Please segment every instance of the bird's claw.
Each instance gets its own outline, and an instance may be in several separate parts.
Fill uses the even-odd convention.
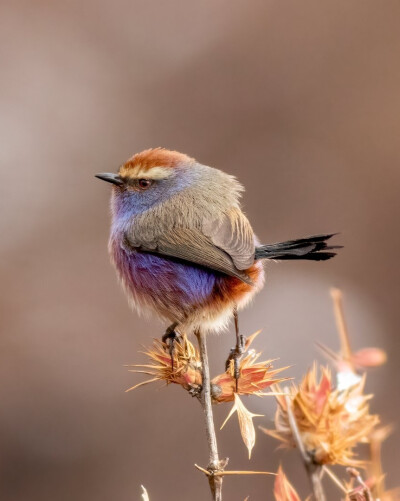
[[[240,335],[237,343],[235,347],[231,348],[229,356],[226,362],[225,367],[226,371],[229,369],[232,359],[234,364],[234,376],[236,383],[236,391],[238,391],[238,383],[240,376],[240,362],[245,351],[246,339],[244,335]]]
[[[175,347],[176,343],[180,343],[181,336],[180,336],[179,332],[176,331],[177,324],[174,324],[167,328],[167,329],[165,333],[162,337],[162,342],[166,344],[168,346],[168,350],[171,357],[171,366],[172,372],[174,369],[174,356],[176,349]]]

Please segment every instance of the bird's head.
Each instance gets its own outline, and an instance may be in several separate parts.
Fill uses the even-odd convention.
[[[195,160],[181,153],[160,148],[146,150],[136,154],[120,167],[118,173],[108,173],[96,174],[97,178],[113,184],[112,205],[113,212],[117,216],[129,216],[143,212],[156,204],[168,199],[176,193],[192,183],[195,177],[193,168],[196,164]]]

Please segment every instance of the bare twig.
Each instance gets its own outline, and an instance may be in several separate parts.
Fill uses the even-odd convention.
[[[213,501],[222,501],[222,489],[223,477],[221,474],[227,464],[228,460],[220,460],[219,457],[215,430],[213,417],[209,366],[205,334],[198,330],[195,333],[198,341],[200,357],[202,368],[202,389],[199,398],[204,412],[207,438],[209,450],[209,464],[207,468],[210,487],[213,499]]]
[[[321,473],[321,467],[313,462],[312,459],[307,452],[304,447],[297,424],[292,408],[292,402],[287,389],[285,398],[289,422],[293,437],[297,447],[300,453],[312,486],[313,494],[316,501],[326,501],[325,493],[323,489],[320,475]]]

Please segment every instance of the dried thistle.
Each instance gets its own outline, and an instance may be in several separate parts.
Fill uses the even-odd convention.
[[[315,364],[306,375],[298,388],[294,386],[288,391],[293,412],[302,442],[307,453],[315,464],[321,465],[328,464],[340,464],[348,466],[361,466],[363,462],[355,459],[354,447],[360,442],[368,442],[368,437],[379,420],[377,416],[370,415],[368,401],[371,397],[363,394],[365,378],[355,385],[345,390],[335,390],[332,385],[331,374],[328,368],[321,368],[321,376],[318,383],[317,378],[317,368]],[[278,407],[275,418],[275,430],[262,429],[265,433],[278,439],[285,445],[291,447],[295,446],[287,410],[287,400],[277,393]]]
[[[272,364],[275,360],[258,361],[262,353],[249,350],[252,343],[261,331],[258,331],[247,338],[245,349],[248,354],[241,360],[240,367],[240,377],[238,381],[238,386],[236,392],[236,380],[234,376],[234,365],[232,360],[226,372],[214,378],[211,383],[212,387],[213,400],[218,403],[235,401],[235,395],[248,395],[265,396],[264,390],[273,385],[288,379],[289,378],[276,378],[277,375],[289,367],[274,369]]]
[[[265,396],[264,390],[272,385],[289,379],[276,376],[286,368],[273,369],[272,360],[258,362],[261,354],[249,349],[260,330],[247,339],[246,346],[247,355],[240,362],[240,378],[236,392],[236,380],[234,376],[234,367],[232,362],[226,372],[215,377],[211,382],[211,394],[213,403],[221,403],[234,401],[234,405],[221,429],[232,415],[237,411],[241,435],[250,455],[255,443],[255,431],[252,418],[259,416],[248,411],[240,399],[238,395],[248,395]],[[144,353],[150,360],[149,364],[130,365],[130,372],[141,373],[151,376],[151,378],[128,389],[130,391],[147,384],[157,381],[163,381],[167,384],[179,384],[192,395],[198,396],[202,386],[202,367],[198,351],[184,335],[181,341],[175,344],[172,361],[168,345],[158,340],[154,340],[153,345]]]
[[[280,465],[277,476],[275,480],[274,489],[274,495],[276,501],[301,501],[296,491],[287,478],[283,471],[282,467]]]
[[[143,353],[150,359],[150,364],[140,364],[130,365],[130,372],[145,374],[153,377],[132,387],[126,391],[131,391],[147,384],[158,381],[163,381],[167,384],[179,384],[193,395],[197,395],[201,389],[202,381],[202,368],[198,350],[193,345],[186,336],[182,336],[181,341],[174,344],[173,361],[167,344],[155,339],[152,346]],[[263,390],[274,384],[287,380],[289,378],[279,378],[275,376],[287,368],[273,369],[272,360],[257,362],[261,354],[250,350],[240,363],[240,378],[238,384],[238,389],[236,393],[236,381],[234,377],[233,361],[227,371],[211,380],[211,390],[213,402],[218,403],[235,401],[235,394],[264,396]],[[260,331],[247,338],[246,347],[247,351]]]
[[[221,427],[221,430],[233,414],[237,412],[242,439],[248,450],[250,459],[252,450],[255,444],[256,436],[253,420],[254,417],[260,417],[263,415],[251,413],[242,402],[239,395],[250,395],[263,396],[268,394],[262,391],[273,385],[288,379],[289,378],[276,378],[276,375],[286,369],[287,367],[274,370],[272,364],[273,360],[258,362],[261,353],[250,350],[240,363],[240,378],[238,382],[238,387],[236,392],[236,381],[234,377],[234,366],[232,361],[225,373],[214,378],[212,382],[212,391],[214,400],[219,403],[234,401],[234,405]],[[259,331],[248,338],[246,345],[246,350],[249,350],[250,345],[259,333]]]
[[[201,367],[198,350],[193,345],[184,335],[180,342],[176,342],[174,348],[172,361],[167,344],[155,339],[152,346],[144,353],[150,360],[150,364],[138,364],[128,366],[133,368],[130,372],[146,374],[153,377],[126,390],[131,391],[141,386],[158,381],[164,381],[167,385],[172,383],[181,385],[185,389],[195,396],[200,391],[202,382]]]

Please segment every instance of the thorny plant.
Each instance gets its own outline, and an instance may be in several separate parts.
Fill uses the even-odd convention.
[[[274,360],[259,361],[261,354],[249,348],[260,332],[259,331],[248,337],[246,344],[246,354],[240,362],[240,376],[237,389],[234,374],[234,365],[232,360],[227,371],[211,380],[211,397],[213,404],[235,402],[221,429],[232,415],[237,412],[242,437],[250,456],[255,443],[255,431],[252,419],[258,415],[251,413],[242,402],[240,396],[256,395],[260,397],[268,394],[265,390],[273,385],[288,380],[277,376],[288,367],[274,369],[273,364]],[[184,335],[181,340],[175,347],[172,361],[168,346],[164,343],[156,339],[151,347],[144,352],[151,363],[145,364],[131,365],[129,371],[137,373],[141,373],[151,376],[151,379],[142,382],[128,389],[128,392],[150,383],[163,380],[166,384],[177,384],[181,386],[193,396],[197,397],[201,396],[202,380],[202,367],[199,352]]]
[[[260,416],[249,411],[243,402],[243,397],[273,395],[277,402],[274,429],[259,428],[265,433],[280,441],[282,447],[298,448],[311,484],[313,498],[317,501],[325,501],[324,481],[329,478],[337,487],[340,494],[335,498],[347,501],[400,501],[400,490],[387,491],[381,460],[382,444],[392,431],[392,426],[378,428],[379,416],[370,413],[369,406],[372,396],[364,393],[367,368],[382,365],[386,360],[385,352],[377,348],[365,348],[356,352],[352,351],[343,311],[341,291],[334,289],[332,295],[341,348],[339,354],[318,343],[319,348],[333,366],[333,372],[327,367],[318,367],[315,362],[298,385],[282,383],[291,379],[280,374],[289,367],[274,368],[275,360],[260,360],[262,354],[251,347],[260,331],[248,337],[245,348],[245,353],[240,363],[240,377],[236,388],[233,360],[225,372],[210,380],[205,338],[198,332],[199,350],[184,335],[175,346],[172,361],[168,345],[155,339],[152,346],[144,351],[148,363],[129,366],[131,372],[145,374],[151,378],[132,386],[129,391],[157,381],[180,386],[201,402],[205,415],[210,454],[210,462],[206,468],[194,465],[209,478],[213,500],[222,500],[222,479],[230,475],[272,475],[268,472],[246,471],[226,471],[227,459],[219,459],[211,405],[234,403],[221,429],[232,415],[237,414],[241,436],[250,456],[256,440],[256,432],[253,419]],[[302,501],[280,466],[275,476],[274,495],[276,501]],[[369,457],[363,458],[357,454],[357,446],[362,443],[369,444]],[[330,468],[336,464],[346,468],[345,472],[339,475]]]
[[[341,391],[334,388],[330,371],[326,368],[321,368],[321,379],[317,381],[317,366],[315,365],[304,378],[299,387],[293,386],[287,390],[287,396],[277,396],[278,406],[275,418],[275,430],[270,430],[262,428],[264,432],[276,438],[288,447],[295,447],[296,443],[291,426],[288,408],[290,407],[295,419],[300,437],[306,453],[314,465],[337,464],[360,467],[364,462],[354,457],[354,448],[358,443],[367,441],[369,436],[379,420],[377,416],[370,415],[368,402],[372,396],[363,395],[365,378],[351,387]]]

